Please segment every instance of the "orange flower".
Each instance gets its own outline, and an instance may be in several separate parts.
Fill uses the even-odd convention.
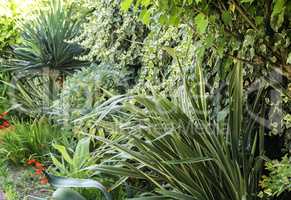
[[[41,175],[43,171],[42,169],[36,169],[35,172],[36,175]]]
[[[46,177],[42,177],[40,180],[40,182],[42,185],[46,185],[48,183],[48,179]]]
[[[29,165],[35,164],[37,161],[34,159],[30,159],[32,160],[28,160],[27,163]]]
[[[0,115],[5,116],[9,114],[6,110],[6,112],[4,112]]]
[[[6,120],[4,120],[2,124],[2,126],[7,127],[11,126],[10,125],[8,121]]]
[[[31,175],[34,176],[39,176],[40,180],[39,178],[41,184],[46,184],[48,183],[48,179],[44,176],[43,177],[43,173],[45,169],[45,168],[41,163],[34,159],[30,159],[32,160],[28,160],[27,163],[28,165],[32,165],[32,169],[33,167],[35,171],[34,170],[34,174]]]
[[[39,169],[42,169],[43,167],[43,165],[39,162],[35,162],[35,167]]]

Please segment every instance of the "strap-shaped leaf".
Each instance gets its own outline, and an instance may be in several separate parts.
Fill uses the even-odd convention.
[[[100,182],[90,179],[79,179],[63,177],[56,176],[49,174],[45,172],[50,184],[55,187],[58,188],[95,188],[100,190],[103,194],[106,199],[106,200],[110,200],[112,199],[111,194],[107,191],[106,187],[101,184]]]
[[[87,200],[84,197],[77,192],[67,188],[60,188],[56,190],[53,194],[53,199],[58,200]]]

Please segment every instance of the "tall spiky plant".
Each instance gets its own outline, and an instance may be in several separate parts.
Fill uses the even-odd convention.
[[[26,82],[32,80],[32,77],[44,77],[44,79],[49,78],[45,85],[43,85],[42,89],[29,88],[25,85],[29,95],[27,96],[39,95],[34,92],[37,90],[46,91],[46,97],[49,99],[42,99],[43,103],[52,102],[55,98],[58,91],[55,89],[57,84],[63,81],[57,81],[58,79],[62,80],[64,74],[71,72],[88,64],[89,63],[75,59],[86,51],[79,45],[71,41],[79,35],[81,19],[74,16],[75,8],[73,4],[66,4],[61,0],[53,0],[45,3],[41,4],[39,9],[32,13],[32,18],[20,25],[22,34],[21,43],[13,47],[11,58],[3,67],[17,75],[21,74],[21,80],[27,78]],[[15,87],[22,86],[20,80]],[[22,104],[21,99],[20,100],[19,104]]]
[[[47,5],[45,4],[41,8],[36,10],[32,17],[28,22],[24,22],[21,26],[22,38],[22,44],[15,46],[12,54],[13,58],[7,66],[10,70],[23,71],[35,70],[36,71],[48,71],[46,72],[57,71],[64,72],[83,66],[84,62],[75,59],[75,57],[80,55],[85,52],[78,44],[70,42],[69,41],[75,38],[80,32],[80,25],[81,19],[74,17],[74,5],[65,6],[62,0],[52,0]]]
[[[117,131],[125,137],[114,142],[101,137],[95,137],[110,146],[117,155],[101,164],[91,168],[100,172],[122,176],[113,189],[132,176],[138,179],[146,179],[157,187],[154,194],[146,199],[169,198],[167,199],[223,200],[227,199],[234,200],[252,200],[257,198],[257,186],[261,168],[263,152],[263,127],[255,129],[254,119],[249,123],[242,123],[250,119],[243,117],[243,112],[242,63],[235,63],[233,67],[229,84],[230,103],[229,108],[229,117],[218,124],[209,120],[203,75],[203,71],[199,65],[196,66],[196,85],[192,88],[186,82],[175,101],[165,97],[157,96],[152,97],[138,96],[130,97],[129,102],[125,103],[122,109],[129,122],[109,123],[99,123],[110,131]],[[96,112],[102,116],[102,112],[110,110],[117,105],[118,99],[106,108],[100,109],[101,113]],[[257,101],[254,106],[257,112]]]

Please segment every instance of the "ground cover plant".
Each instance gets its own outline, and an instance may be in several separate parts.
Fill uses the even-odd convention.
[[[1,149],[0,147],[1,156],[14,163],[20,163],[24,164],[31,156],[39,158],[49,156],[49,154],[52,150],[52,145],[53,141],[61,141],[63,136],[65,139],[66,135],[63,131],[62,135],[59,131],[59,129],[48,124],[45,119],[41,119],[41,121],[26,121],[28,122],[20,121],[13,121],[9,122],[14,125],[1,136]]]
[[[135,0],[0,0],[0,198],[11,200],[24,199],[86,200],[97,199],[109,200],[113,199],[152,200],[160,199],[215,200],[290,200],[291,109],[291,42],[291,2],[286,0]]]

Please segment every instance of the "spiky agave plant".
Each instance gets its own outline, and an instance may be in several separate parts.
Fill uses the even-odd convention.
[[[114,130],[124,135],[123,140],[111,141],[101,137],[95,138],[111,146],[117,155],[101,164],[90,168],[97,171],[121,176],[121,178],[113,188],[119,185],[129,177],[134,177],[138,179],[146,179],[157,187],[152,196],[144,199],[164,199],[226,200],[252,200],[257,198],[257,187],[261,169],[263,152],[263,128],[255,128],[254,118],[250,123],[243,123],[248,118],[243,118],[243,109],[242,64],[238,63],[233,68],[229,84],[230,103],[229,108],[229,117],[218,124],[209,120],[205,90],[205,85],[201,68],[196,66],[196,85],[192,89],[186,83],[175,102],[165,97],[156,96],[152,97],[137,96],[130,98],[129,102],[124,104],[123,108],[130,123],[117,124],[118,128],[115,123],[100,123],[110,130]],[[107,105],[107,109],[99,109],[107,112],[111,109],[111,105]],[[116,103],[112,103],[112,107],[116,107]]]

